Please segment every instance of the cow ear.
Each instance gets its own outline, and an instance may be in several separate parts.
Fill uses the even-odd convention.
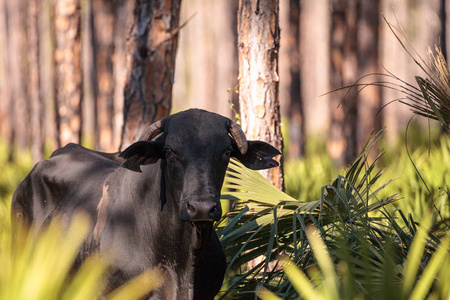
[[[160,147],[158,143],[149,141],[139,141],[134,143],[124,150],[119,156],[127,160],[121,166],[136,172],[142,172],[140,168],[141,165],[145,165],[152,164],[158,161],[162,156],[162,152]]]
[[[244,155],[237,150],[233,152],[233,156],[246,166],[246,167],[251,169],[256,170],[266,169],[279,166],[279,163],[272,158],[275,156],[281,154],[278,150],[269,144],[261,141],[248,141],[248,150]]]

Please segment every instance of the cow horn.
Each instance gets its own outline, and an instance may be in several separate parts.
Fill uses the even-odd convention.
[[[235,140],[238,146],[241,153],[241,154],[245,154],[247,152],[248,146],[247,140],[245,135],[241,128],[235,123],[231,121],[229,128],[230,130],[231,135]]]
[[[145,140],[150,141],[155,137],[162,132],[163,132],[163,128],[162,125],[161,120],[158,121],[150,125],[142,134],[139,139],[141,141]]]

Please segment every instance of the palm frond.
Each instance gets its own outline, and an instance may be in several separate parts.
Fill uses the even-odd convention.
[[[355,234],[363,228],[371,228],[375,240],[380,240],[382,235],[387,235],[386,230],[382,228],[380,217],[372,217],[371,213],[396,200],[395,196],[380,198],[379,194],[388,183],[380,187],[376,186],[382,172],[375,169],[374,164],[379,158],[372,163],[368,162],[368,153],[381,137],[383,132],[372,135],[355,161],[343,176],[338,176],[334,182],[322,188],[320,200],[305,202],[296,200],[277,189],[256,171],[249,170],[236,161],[232,161],[225,180],[223,199],[236,199],[235,209],[228,213],[228,222],[220,228],[218,233],[228,259],[228,271],[227,290],[220,296],[242,299],[243,295],[251,295],[250,299],[254,297],[256,289],[262,286],[273,291],[277,291],[277,295],[284,299],[298,296],[277,260],[280,255],[289,256],[300,268],[309,268],[315,264],[312,248],[306,237],[306,229],[310,223],[316,227],[330,248],[336,237],[344,234],[338,227],[344,228],[344,232]]]
[[[448,254],[450,243],[450,236],[448,235],[443,239],[438,248],[431,251],[427,248],[432,214],[426,213],[428,221],[419,228],[419,233],[413,236],[413,244],[406,258],[396,254],[398,245],[394,239],[386,239],[384,244],[373,244],[365,238],[373,236],[368,232],[360,231],[355,236],[363,239],[355,243],[349,243],[350,232],[342,232],[343,236],[337,237],[335,247],[326,246],[318,235],[309,233],[308,238],[311,244],[317,264],[317,270],[301,270],[293,259],[286,257],[281,258],[283,270],[299,295],[306,299],[447,299],[450,295],[450,288],[448,288],[449,260]],[[260,289],[257,295],[264,299],[275,299],[277,291],[266,289]],[[339,264],[333,261],[337,256],[339,260]],[[379,249],[373,246],[382,246]]]
[[[77,270],[72,269],[79,250],[88,232],[89,227],[89,217],[82,215],[76,215],[69,227],[64,226],[62,220],[55,217],[49,225],[38,234],[31,234],[32,230],[19,228],[13,241],[11,235],[0,249],[0,299],[18,299],[53,300],[60,299],[67,300],[98,299],[109,269],[108,263],[95,254],[87,258]],[[137,276],[115,291],[108,295],[107,299],[140,299],[161,284],[162,276],[158,270],[149,270]],[[0,235],[6,235],[4,228],[0,228]]]

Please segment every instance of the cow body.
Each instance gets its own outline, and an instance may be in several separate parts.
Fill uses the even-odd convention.
[[[221,217],[220,192],[229,160],[232,155],[251,168],[258,169],[274,166],[275,162],[271,158],[279,152],[269,145],[261,142],[242,142],[242,136],[236,138],[235,125],[227,118],[201,110],[189,110],[166,118],[159,124],[145,133],[141,140],[133,144],[122,153],[108,154],[89,150],[74,144],[70,144],[54,152],[49,159],[38,163],[19,186],[13,196],[12,207],[13,229],[19,221],[38,230],[57,215],[69,222],[76,213],[84,212],[92,219],[92,226],[77,258],[78,264],[94,251],[98,251],[112,262],[112,270],[109,276],[105,293],[119,286],[133,277],[150,268],[158,268],[164,274],[164,285],[147,296],[153,299],[212,299],[220,289],[225,269],[225,257],[212,223]]]

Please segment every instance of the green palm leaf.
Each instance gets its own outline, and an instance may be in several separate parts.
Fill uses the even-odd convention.
[[[218,233],[229,261],[227,271],[229,276],[226,282],[227,289],[220,297],[241,298],[248,296],[253,299],[256,290],[262,286],[270,290],[276,290],[278,295],[283,298],[297,297],[297,293],[278,264],[278,257],[282,255],[291,257],[295,264],[303,268],[308,268],[315,264],[313,252],[305,234],[308,224],[315,225],[330,249],[336,249],[336,238],[345,234],[357,235],[362,229],[373,228],[374,240],[381,238],[376,233],[386,234],[380,222],[380,217],[372,217],[371,213],[396,200],[395,195],[379,199],[379,194],[389,182],[379,187],[375,186],[383,171],[376,171],[374,164],[378,161],[379,157],[373,163],[368,163],[368,153],[384,133],[380,132],[371,136],[358,157],[343,177],[339,175],[333,184],[323,186],[320,199],[308,202],[299,201],[277,189],[256,171],[249,170],[237,161],[231,160],[224,184],[222,200],[235,200],[235,209],[229,212],[226,218],[229,223],[223,222]]]

